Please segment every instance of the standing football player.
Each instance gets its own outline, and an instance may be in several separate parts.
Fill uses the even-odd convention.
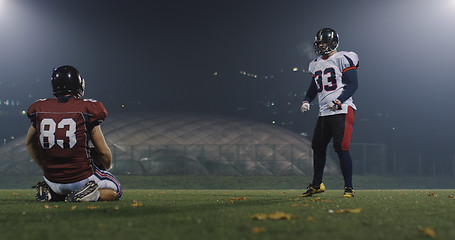
[[[85,83],[77,69],[71,66],[61,66],[53,70],[51,81],[55,98],[39,99],[29,107],[27,114],[32,124],[28,131],[26,139],[26,146],[32,158],[44,173],[44,181],[39,182],[36,186],[37,192],[35,197],[37,201],[65,201],[69,202],[88,201],[108,201],[120,199],[122,192],[120,184],[114,176],[107,171],[111,166],[112,157],[111,152],[105,141],[104,137],[99,124],[106,118],[107,113],[102,103],[92,99],[82,99],[84,92]],[[90,140],[94,147],[89,145]]]
[[[309,63],[309,72],[311,72],[313,79],[306,94],[305,99],[301,107],[302,112],[310,111],[310,103],[317,95],[319,106],[319,113],[312,141],[314,174],[312,182],[307,188],[301,197],[308,197],[325,191],[325,187],[322,181],[324,169],[326,162],[326,151],[329,143],[333,138],[333,146],[338,156],[344,181],[344,197],[349,198],[355,195],[352,183],[352,160],[349,151],[351,137],[353,129],[355,107],[352,97],[358,88],[357,69],[359,65],[359,60],[357,54],[353,52],[337,51],[339,43],[339,38],[337,34],[333,29],[327,28],[323,28],[317,32],[314,42],[314,49],[318,57]]]

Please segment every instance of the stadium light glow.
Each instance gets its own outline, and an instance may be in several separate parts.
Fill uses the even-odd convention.
[[[0,19],[7,17],[5,16],[11,14],[10,12],[15,9],[13,9],[15,4],[13,1],[9,0],[0,0]]]
[[[1,16],[2,14],[3,16],[4,10],[5,0],[0,0],[0,18]]]

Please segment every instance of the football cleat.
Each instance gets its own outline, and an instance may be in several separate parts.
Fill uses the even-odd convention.
[[[352,187],[345,187],[344,192],[344,193],[343,197],[346,198],[351,198],[355,196],[355,192]]]
[[[74,191],[68,194],[69,195],[65,198],[65,202],[73,202],[92,201],[97,201],[99,197],[100,194],[98,190],[98,185],[94,181],[90,181],[86,183],[86,184],[82,189]]]
[[[36,201],[42,202],[46,202],[51,201],[52,197],[51,191],[50,188],[45,181],[40,181],[34,186],[32,187],[35,188],[37,191],[35,197]]]
[[[301,197],[308,197],[313,195],[317,193],[321,193],[325,191],[325,186],[322,182],[320,185],[314,185],[310,184],[307,188],[307,191],[301,194]]]

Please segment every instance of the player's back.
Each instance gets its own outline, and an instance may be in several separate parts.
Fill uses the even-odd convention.
[[[61,102],[57,99],[52,98],[46,99],[41,99],[32,104],[28,110],[28,116],[33,123],[37,131],[37,140],[40,146],[40,158],[42,162],[45,177],[51,181],[61,183],[75,182],[86,178],[93,174],[91,159],[89,151],[90,131],[95,126],[108,115],[102,103],[94,100],[80,99],[71,97],[65,102]]]

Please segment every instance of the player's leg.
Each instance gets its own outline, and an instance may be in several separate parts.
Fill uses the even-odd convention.
[[[99,201],[109,201],[118,200],[120,199],[122,195],[122,191],[121,186],[118,180],[116,179],[114,175],[107,171],[96,168],[94,176],[97,178],[97,182],[100,194]]]
[[[106,189],[99,189],[100,194],[99,201],[110,201],[117,200],[117,192],[115,190],[111,189],[110,189],[104,188]]]
[[[353,129],[354,119],[354,111],[350,106],[347,114],[334,115],[332,126],[333,126],[333,142],[334,148],[338,156],[340,163],[341,169],[345,183],[345,195],[347,198],[347,195],[354,196],[353,186],[352,181],[353,167],[352,163],[352,159],[349,152],[350,143]]]
[[[326,152],[328,144],[332,137],[332,133],[330,128],[327,124],[327,117],[319,117],[315,128],[312,141],[313,157],[313,164],[314,172],[312,185],[318,185],[322,183],[323,175],[326,162]]]
[[[71,183],[55,183],[45,178],[45,182],[51,191],[55,193],[61,197],[60,201],[61,200],[68,202],[91,201],[97,201],[100,194],[98,190],[98,186],[92,178],[94,178],[92,174],[92,177],[87,178],[77,182]]]
[[[98,200],[100,196],[100,191],[98,190],[98,186],[96,182],[92,180],[89,180],[82,188],[78,188],[67,195],[65,199],[66,202],[89,202],[98,201]]]
[[[117,200],[121,198],[122,192],[121,187],[119,182],[112,174],[107,171],[101,170],[96,167],[94,174],[88,178],[75,183],[63,184],[59,184],[48,182],[50,186],[56,189],[62,194],[67,194],[65,201],[69,202],[90,201],[108,201]]]
[[[329,129],[325,122],[325,117],[318,117],[312,140],[313,158],[313,178],[312,183],[308,186],[306,191],[301,195],[304,197],[311,196],[316,193],[320,193],[325,191],[325,187],[322,182],[324,169],[326,162],[326,151],[328,143],[330,142],[331,136],[330,127]]]

